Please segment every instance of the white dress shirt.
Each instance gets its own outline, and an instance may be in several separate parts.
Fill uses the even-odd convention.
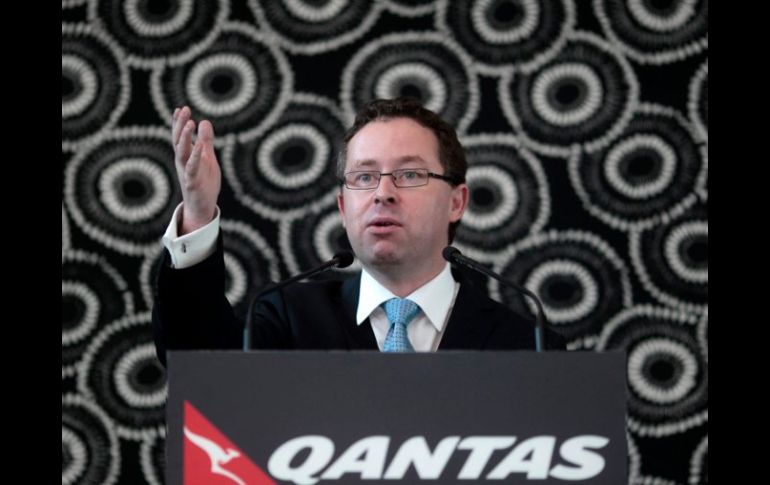
[[[442,337],[459,289],[459,283],[454,280],[451,273],[450,264],[446,263],[445,267],[438,275],[406,297],[416,303],[422,309],[407,327],[407,335],[415,351],[428,352],[437,350]],[[361,276],[359,299],[356,317],[357,324],[361,325],[368,316],[378,345],[381,350],[391,324],[381,304],[396,296],[376,280],[364,269]]]

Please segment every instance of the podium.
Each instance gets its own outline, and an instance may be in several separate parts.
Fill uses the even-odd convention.
[[[625,353],[452,351],[398,354],[363,351],[172,351],[168,353],[167,450],[167,484],[376,483],[536,483],[541,484],[594,483],[627,484],[626,399]]]

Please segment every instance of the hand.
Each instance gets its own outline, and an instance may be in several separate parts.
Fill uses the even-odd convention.
[[[214,133],[212,124],[205,119],[198,124],[197,138],[194,144],[192,139],[196,124],[191,118],[191,111],[189,107],[176,108],[173,114],[171,140],[175,155],[175,165],[182,192],[183,200],[182,216],[179,222],[178,231],[179,236],[189,233],[211,222],[216,214],[216,204],[221,188],[221,173],[214,149]]]

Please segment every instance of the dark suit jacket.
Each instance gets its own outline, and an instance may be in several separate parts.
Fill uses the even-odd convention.
[[[298,283],[265,295],[255,306],[252,346],[257,349],[333,349],[346,350],[363,349],[378,350],[369,319],[358,326],[355,320],[359,296],[360,278],[359,274],[343,281],[330,281]],[[225,274],[221,236],[217,250],[211,257],[192,267],[179,270],[170,268],[170,256],[166,253],[156,281],[153,322],[157,355],[165,365],[165,350],[192,349],[237,349],[242,347],[243,320],[237,317],[224,295]],[[534,324],[510,311],[507,307],[491,299],[459,271],[453,269],[453,275],[460,284],[460,289],[438,349],[493,350],[534,349]],[[558,335],[547,329],[546,336],[547,348],[564,349],[564,340]]]

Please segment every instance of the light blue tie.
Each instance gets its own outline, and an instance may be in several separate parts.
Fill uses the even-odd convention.
[[[383,346],[382,352],[413,352],[414,349],[408,339],[407,330],[407,326],[420,310],[419,306],[411,300],[398,298],[392,298],[382,305],[390,322],[390,327]]]

